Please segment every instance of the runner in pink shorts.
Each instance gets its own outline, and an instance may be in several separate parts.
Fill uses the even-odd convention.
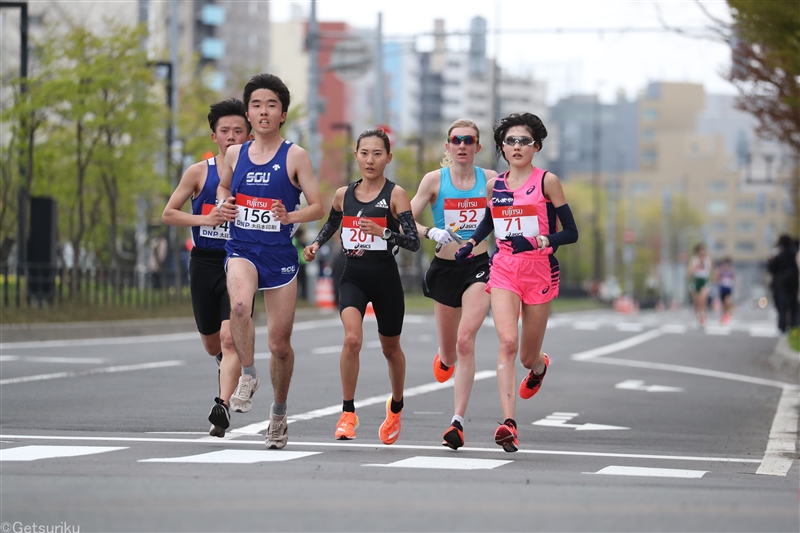
[[[495,442],[508,452],[518,451],[518,436],[514,417],[516,398],[516,357],[519,350],[521,364],[530,371],[519,386],[519,395],[526,400],[538,392],[549,365],[549,357],[541,351],[552,299],[559,294],[559,266],[554,254],[559,246],[577,242],[578,231],[559,179],[553,174],[533,166],[532,161],[535,154],[540,151],[547,132],[541,120],[532,113],[511,114],[500,120],[494,130],[497,154],[509,163],[510,169],[487,182],[487,215],[470,238],[456,253],[458,263],[469,262],[474,248],[494,230],[498,249],[492,260],[490,278],[485,290],[491,294],[492,314],[500,345],[498,357],[497,378],[504,421],[495,431]],[[517,332],[521,308],[522,336]],[[563,228],[558,231],[558,220]]]

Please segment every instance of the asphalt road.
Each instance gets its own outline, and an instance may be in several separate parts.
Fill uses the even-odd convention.
[[[402,343],[408,360],[402,434],[394,446],[381,445],[378,434],[390,388],[374,322],[368,320],[356,401],[360,424],[356,441],[338,442],[332,438],[341,407],[338,355],[343,333],[337,315],[306,316],[297,321],[292,342],[297,355],[289,400],[289,446],[283,451],[265,451],[263,434],[271,400],[265,327],[258,329],[256,352],[262,383],[249,414],[235,414],[226,439],[209,438],[206,418],[217,390],[216,366],[192,331],[89,339],[5,342],[0,352],[0,533],[44,526],[69,531],[782,531],[800,532],[799,502],[800,478],[796,450],[798,423],[798,375],[776,365],[772,355],[777,339],[772,318],[763,310],[743,309],[729,326],[696,327],[688,311],[621,315],[606,311],[552,315],[544,345],[552,363],[541,390],[533,399],[516,403],[521,451],[507,454],[493,442],[493,432],[501,418],[495,375],[497,339],[489,319],[478,337],[476,378],[465,425],[466,447],[455,452],[440,445],[454,408],[452,382],[436,384],[430,368],[437,343],[432,316],[407,316]]]

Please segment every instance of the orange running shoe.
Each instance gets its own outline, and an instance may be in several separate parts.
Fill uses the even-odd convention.
[[[503,447],[504,451],[509,452],[514,452],[518,451],[518,435],[516,427],[509,421],[507,421],[498,427],[495,433],[495,443]]]
[[[444,434],[442,446],[447,446],[454,450],[455,450],[464,445],[463,427],[456,419]]]
[[[391,406],[392,396],[387,400],[386,409],[386,418],[379,428],[379,437],[384,444],[390,445],[396,442],[401,430],[401,415],[402,411],[396,414],[392,412],[390,406]]]
[[[443,383],[447,381],[454,373],[454,366],[448,367],[441,362],[438,352],[435,356],[433,364],[433,373],[435,378],[438,382]]]
[[[356,438],[356,430],[359,426],[359,420],[355,412],[343,412],[338,422],[334,437],[338,440],[351,440]]]
[[[532,368],[528,374],[522,381],[519,388],[519,394],[521,398],[528,399],[537,393],[540,388],[545,375],[549,366],[549,358],[545,353],[544,356],[545,369],[541,375],[534,375]]]

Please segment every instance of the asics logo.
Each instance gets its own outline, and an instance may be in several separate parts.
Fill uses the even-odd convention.
[[[550,286],[546,287],[542,290],[542,294],[546,294],[549,290]]]
[[[534,185],[526,191],[526,194],[529,195],[535,190],[536,186]]]
[[[476,279],[479,278],[483,277],[485,275],[485,271],[482,271],[475,275]]]
[[[382,199],[374,205],[378,208],[383,208],[388,209],[389,205],[388,207],[386,200],[385,202],[385,199]]]

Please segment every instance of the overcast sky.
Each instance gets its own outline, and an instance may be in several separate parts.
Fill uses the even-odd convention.
[[[499,62],[504,69],[518,73],[529,73],[548,82],[548,99],[551,103],[568,94],[599,92],[603,101],[612,101],[620,88],[631,99],[651,81],[693,82],[703,84],[709,93],[735,94],[735,89],[720,76],[730,65],[730,53],[727,45],[707,39],[688,38],[671,32],[627,33],[570,33],[568,30],[660,28],[658,9],[667,24],[710,35],[702,30],[714,24],[694,0],[633,1],[604,0],[318,0],[317,14],[319,21],[342,21],[358,28],[376,27],[379,11],[383,19],[383,31],[386,38],[399,37],[407,39],[433,30],[434,19],[443,17],[448,31],[468,31],[471,17],[481,16],[486,19],[490,33],[487,40],[488,55],[494,57],[499,49]],[[270,3],[272,21],[287,21],[293,13],[308,16],[311,1],[274,0]],[[725,0],[703,0],[703,5],[713,16],[726,22],[730,21],[729,9]],[[468,40],[455,37],[448,42],[455,49],[467,49]],[[432,41],[424,36],[415,38],[420,49],[429,49]],[[565,33],[557,34],[536,31],[562,29]],[[496,36],[495,28],[506,32]],[[531,32],[522,35],[519,30]]]

